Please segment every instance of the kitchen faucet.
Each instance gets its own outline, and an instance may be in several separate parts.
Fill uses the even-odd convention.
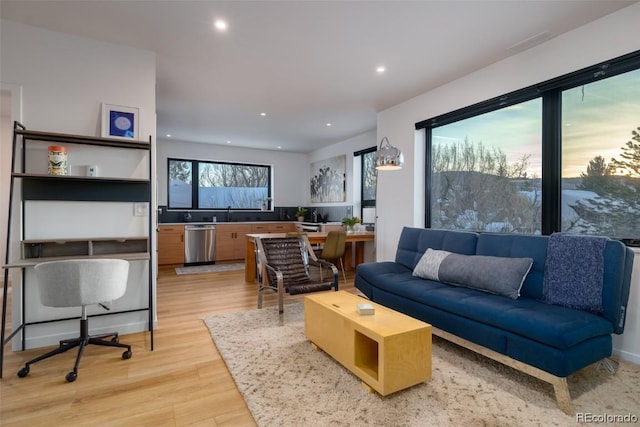
[[[231,206],[228,206],[227,211],[227,222],[231,222]]]
[[[313,222],[316,223],[318,222],[318,213],[316,209],[314,209],[312,213],[313,218]]]

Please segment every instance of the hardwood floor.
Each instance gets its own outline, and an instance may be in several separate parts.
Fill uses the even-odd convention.
[[[255,422],[218,352],[202,319],[220,313],[255,309],[257,302],[256,285],[244,282],[244,270],[191,275],[176,275],[173,268],[162,268],[159,273],[157,288],[158,326],[154,333],[155,349],[150,352],[148,333],[121,335],[121,341],[132,345],[133,357],[123,361],[118,350],[93,346],[86,350],[79,369],[78,380],[68,384],[64,378],[74,364],[74,350],[33,365],[30,374],[24,378],[18,378],[16,373],[27,360],[43,353],[47,349],[36,349],[13,353],[8,344],[5,349],[4,377],[0,382],[0,423],[3,427],[78,426],[254,426]],[[265,296],[264,308],[277,314],[275,294]],[[353,273],[348,273],[346,285],[341,278],[340,289],[353,290]],[[304,296],[287,297],[286,301],[299,300]]]

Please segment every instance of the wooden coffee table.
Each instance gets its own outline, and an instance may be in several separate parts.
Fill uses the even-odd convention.
[[[326,352],[361,379],[365,388],[369,390],[373,389],[383,396],[425,381],[431,378],[431,325],[344,291],[311,294],[304,297],[305,336],[316,346]],[[360,315],[356,306],[361,303],[369,303],[375,307],[375,315]]]

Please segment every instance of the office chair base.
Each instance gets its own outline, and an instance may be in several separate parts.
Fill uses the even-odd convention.
[[[29,374],[30,370],[30,365],[40,361],[65,352],[79,346],[73,371],[69,372],[65,377],[67,382],[72,382],[77,379],[78,371],[78,367],[83,353],[86,346],[90,344],[104,346],[126,348],[122,355],[122,359],[130,359],[132,354],[130,345],[119,343],[119,338],[117,333],[103,334],[92,336],[86,334],[87,327],[86,320],[82,318],[81,323],[81,331],[83,332],[79,338],[64,340],[60,341],[59,347],[33,359],[25,363],[24,367],[17,372],[18,377],[23,378]],[[104,339],[111,337],[109,340]]]

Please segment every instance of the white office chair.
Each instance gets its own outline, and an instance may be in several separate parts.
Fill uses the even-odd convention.
[[[57,348],[27,362],[17,375],[22,378],[29,374],[31,364],[67,351],[75,347],[79,347],[73,371],[69,372],[65,377],[68,382],[76,381],[79,363],[85,347],[89,344],[126,348],[122,355],[122,359],[129,359],[132,354],[130,345],[120,343],[116,332],[91,336],[88,332],[87,306],[113,301],[123,296],[126,290],[129,266],[128,261],[116,259],[75,259],[68,260],[45,262],[35,266],[41,302],[44,306],[57,307],[74,307],[81,306],[82,312],[80,323],[80,337],[73,339],[61,340]],[[111,337],[110,341],[105,339]]]

